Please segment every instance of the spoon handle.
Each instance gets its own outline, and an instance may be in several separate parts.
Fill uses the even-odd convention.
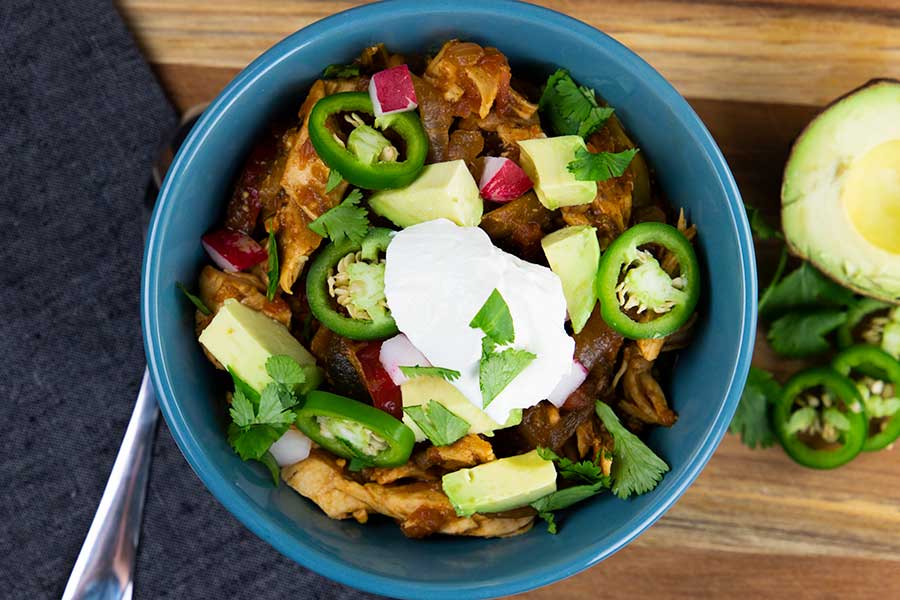
[[[135,558],[152,454],[152,447],[159,411],[147,370],[145,369],[140,389],[125,435],[97,510],[62,596],[62,600],[127,600],[131,599]]]

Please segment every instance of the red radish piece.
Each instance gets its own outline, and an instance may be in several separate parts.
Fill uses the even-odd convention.
[[[387,340],[382,343],[380,354],[380,362],[394,383],[399,386],[408,379],[400,370],[400,366],[432,366],[427,359],[418,349],[414,347],[405,335],[401,333],[394,337]]]
[[[533,187],[533,183],[523,169],[512,160],[502,157],[485,157],[484,162],[484,168],[479,185],[481,196],[485,199],[497,202],[507,202],[519,197]]]
[[[227,272],[236,272],[248,269],[266,260],[268,255],[265,249],[248,235],[225,229],[207,233],[202,238],[202,244],[210,257],[220,268]]]
[[[376,118],[385,115],[409,111],[417,108],[417,98],[408,67],[404,64],[376,73],[371,77],[369,87],[369,94],[372,101]]]
[[[568,374],[564,375],[547,399],[557,407],[561,407],[569,396],[583,383],[588,374],[588,370],[580,363],[574,359],[571,368]]]
[[[294,464],[306,459],[309,455],[311,448],[311,440],[303,433],[292,427],[285,432],[280,438],[271,445],[269,449],[279,466],[283,467]]]

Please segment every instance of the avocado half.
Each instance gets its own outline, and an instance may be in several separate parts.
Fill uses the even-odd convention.
[[[837,100],[813,120],[800,135],[795,143],[785,169],[782,191],[782,223],[786,240],[793,253],[808,260],[824,273],[842,285],[868,296],[900,305],[900,81],[881,79],[872,81]]]

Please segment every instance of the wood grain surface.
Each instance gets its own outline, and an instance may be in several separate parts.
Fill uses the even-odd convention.
[[[900,471],[897,450],[868,454],[831,473],[798,468],[778,448],[750,451],[729,434],[694,485],[667,515],[635,542],[595,568],[547,588],[518,596],[530,600],[598,598],[864,598],[900,598]],[[688,3],[673,1],[611,3],[571,0],[545,3],[599,27],[636,49],[686,94],[724,151],[746,201],[777,218],[781,172],[792,140],[824,102],[875,76],[900,76],[900,1],[809,0]],[[245,64],[286,33],[351,4],[344,2],[295,2],[264,0],[253,3],[151,0],[123,0],[121,8],[173,101],[182,109],[211,99]],[[753,363],[785,376],[800,365],[774,356],[760,333]],[[768,278],[777,248],[765,245],[757,247],[762,282]]]
[[[688,97],[819,105],[875,76],[900,76],[900,0],[796,0],[781,2],[774,0],[707,0],[699,2],[647,0],[612,1],[564,0],[543,3],[591,24],[623,42],[647,60]],[[316,20],[361,3],[293,0],[120,0],[121,8],[151,60],[158,64],[193,65],[241,68],[287,34]]]

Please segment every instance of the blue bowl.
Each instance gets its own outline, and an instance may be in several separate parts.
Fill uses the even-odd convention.
[[[230,83],[203,115],[176,158],[162,188],[151,225],[143,266],[142,314],[147,360],[165,420],[185,457],[208,488],[245,525],[294,561],[344,584],[390,596],[416,598],[491,597],[516,593],[554,582],[592,566],[623,547],[658,519],[692,483],[717,447],[736,407],[752,354],[757,294],[753,247],[740,196],[723,156],[690,105],[653,69],[621,44],[583,23],[547,9],[513,2],[402,0],[357,8],[322,20],[290,36],[257,59]],[[379,41],[402,53],[436,49],[442,41],[456,37],[498,47],[509,57],[515,73],[540,80],[559,65],[569,69],[578,81],[595,89],[611,103],[644,152],[671,204],[685,208],[699,230],[697,245],[704,277],[700,316],[693,345],[680,353],[666,391],[680,418],[674,428],[654,430],[648,442],[672,467],[655,491],[625,502],[606,494],[567,511],[558,536],[549,535],[539,523],[526,535],[498,540],[439,538],[417,541],[405,539],[395,523],[377,519],[367,525],[328,519],[316,506],[284,485],[274,488],[266,471],[238,459],[226,442],[223,398],[193,333],[192,308],[176,288],[176,281],[192,282],[205,260],[199,236],[220,221],[235,175],[254,139],[273,115],[299,106],[309,85],[327,64],[349,62],[363,47]]]

